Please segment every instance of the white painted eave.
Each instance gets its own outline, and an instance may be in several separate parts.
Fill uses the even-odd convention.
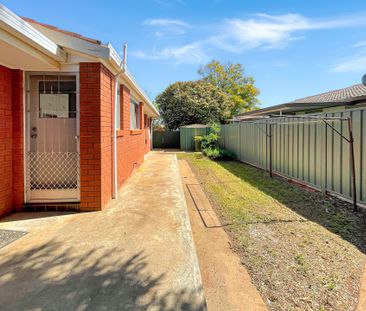
[[[0,4],[0,28],[5,31],[22,41],[37,49],[43,53],[47,56],[55,60],[60,61],[65,61],[67,57],[66,53],[63,49],[40,32],[33,27],[28,23],[4,6],[5,5]]]

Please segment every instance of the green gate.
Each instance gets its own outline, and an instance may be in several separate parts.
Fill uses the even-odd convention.
[[[153,131],[153,148],[175,148],[179,149],[180,145],[180,135],[179,131]]]

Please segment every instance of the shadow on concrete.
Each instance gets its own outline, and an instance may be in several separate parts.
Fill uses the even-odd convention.
[[[183,310],[195,311],[206,310],[205,301],[197,301],[197,291],[183,290],[176,292],[157,292],[157,288],[164,280],[164,275],[152,276],[147,273],[146,256],[141,252],[135,254],[122,261],[119,253],[116,257],[116,252],[124,252],[120,249],[97,249],[79,254],[76,247],[65,249],[60,242],[52,241],[29,249],[3,255],[0,259],[0,302],[1,310],[141,310],[160,310],[164,311]]]
[[[15,212],[8,215],[2,218],[0,218],[0,223],[4,223],[20,221],[28,220],[45,218],[60,217],[70,215],[74,215],[80,213],[80,212],[73,211],[57,212],[52,212],[46,211],[48,212]],[[93,213],[91,212],[86,212],[89,213]]]
[[[349,203],[336,198],[327,196],[320,192],[309,191],[289,182],[282,178],[278,177],[270,178],[266,172],[246,164],[234,161],[219,161],[218,164],[225,169],[245,182],[256,188],[275,199],[296,213],[309,220],[315,222],[341,237],[356,246],[362,252],[366,255],[366,225],[364,213],[354,213],[352,205]]]

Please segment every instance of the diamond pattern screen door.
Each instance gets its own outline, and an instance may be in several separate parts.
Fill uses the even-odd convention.
[[[27,202],[75,202],[80,200],[79,155],[78,122],[78,84],[76,75],[29,74],[27,78],[27,107],[26,112],[27,116],[26,137],[26,194]]]

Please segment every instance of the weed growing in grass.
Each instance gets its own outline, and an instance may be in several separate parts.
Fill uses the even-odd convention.
[[[301,266],[304,266],[305,262],[305,259],[303,255],[301,254],[297,255],[296,254],[295,259],[296,263]]]

